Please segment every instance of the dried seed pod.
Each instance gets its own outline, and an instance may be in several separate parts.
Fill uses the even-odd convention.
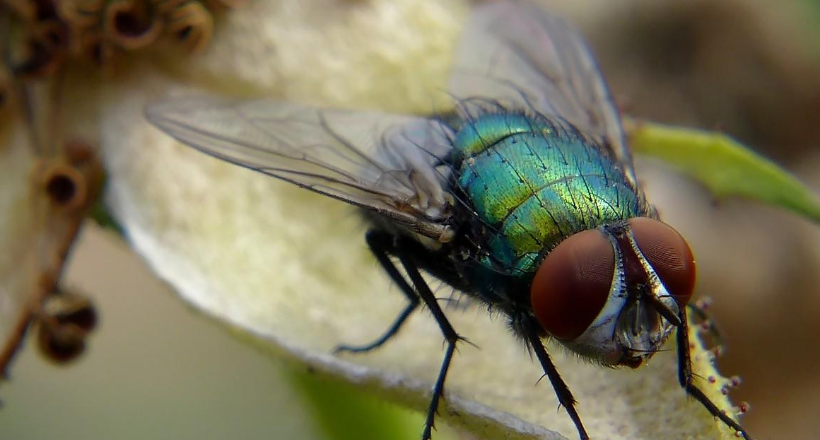
[[[102,188],[104,170],[95,149],[85,142],[73,141],[62,145],[61,154],[55,157],[41,157],[38,164],[33,158],[24,168],[30,175],[29,185],[20,190],[20,197],[28,196],[29,203],[20,208],[16,227],[4,228],[4,233],[16,235],[14,261],[4,268],[6,278],[11,274],[18,277],[9,298],[16,298],[13,310],[5,310],[4,317],[11,317],[5,324],[4,340],[0,340],[0,379],[8,370],[9,364],[23,341],[29,324],[36,321],[38,342],[44,353],[56,362],[65,362],[76,357],[84,350],[86,335],[96,326],[97,316],[90,302],[80,295],[59,289],[59,283],[65,263],[75,239],[89,212],[99,198]],[[24,148],[12,143],[11,148]]]
[[[41,353],[54,362],[61,364],[69,362],[75,359],[85,351],[87,335],[96,328],[98,318],[96,309],[88,298],[75,292],[64,291],[53,293],[46,298],[39,313],[38,344]]]
[[[52,319],[58,322],[62,325],[71,325],[87,333],[95,329],[98,321],[97,312],[91,300],[84,295],[80,294],[75,291],[63,290],[50,295],[44,302],[41,311],[45,319]]]
[[[85,351],[85,333],[71,326],[46,326],[41,324],[38,329],[38,347],[43,355],[53,362],[60,364],[65,364],[79,357]]]
[[[22,0],[5,0],[3,4],[8,4],[14,19],[22,21],[24,48],[13,47],[11,52],[18,54],[19,61],[11,63],[13,76],[26,78],[51,75],[70,56],[90,59],[110,74],[115,71],[115,64],[122,51],[141,49],[149,46],[164,34],[180,42],[188,53],[201,53],[211,41],[214,27],[212,11],[242,6],[247,0],[46,0],[42,1]]]
[[[31,78],[51,75],[65,58],[69,41],[68,30],[65,24],[55,19],[35,23],[30,27],[23,51],[22,61],[16,63],[11,67],[12,75],[23,78]]]
[[[148,3],[144,0],[119,0],[109,5],[105,10],[103,21],[105,37],[124,49],[132,50],[144,47],[156,40],[162,31],[162,23],[158,16],[151,11]]]
[[[62,163],[57,163],[52,165],[42,173],[41,177],[42,181],[41,185],[53,205],[62,208],[73,210],[83,206],[87,198],[87,185],[84,176],[78,171],[70,165]]]
[[[32,308],[39,325],[38,332],[38,343],[43,353],[55,362],[62,363],[72,360],[84,351],[86,335],[96,327],[97,314],[90,300],[80,294],[58,288],[63,266],[86,215],[101,193],[103,170],[95,151],[89,144],[79,141],[65,142],[60,156],[39,164],[34,171],[35,208],[41,212],[37,237],[36,290],[40,292]]]
[[[182,5],[172,10],[167,17],[167,30],[175,38],[182,43],[186,50],[192,53],[200,53],[208,46],[211,40],[213,32],[213,19],[210,13],[201,3],[195,2],[190,2]]]

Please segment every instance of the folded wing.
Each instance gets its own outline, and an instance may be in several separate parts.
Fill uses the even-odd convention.
[[[550,117],[562,118],[607,148],[622,165],[627,178],[635,185],[635,179],[631,156],[625,142],[618,112],[612,101],[607,87],[594,59],[577,30],[560,18],[535,5],[523,1],[486,4],[474,12],[464,31],[450,83],[450,91],[457,100],[468,100],[472,98],[489,99],[509,109],[533,110]]]
[[[146,109],[146,116],[151,123],[182,142],[217,158],[284,180],[313,191],[383,215],[420,234],[445,241],[449,233],[447,222],[453,202],[445,190],[450,169],[443,163],[450,151],[450,134],[447,127],[434,120],[408,116],[388,115],[382,113],[321,109],[295,103],[273,100],[233,101],[210,97],[189,97],[153,104]]]

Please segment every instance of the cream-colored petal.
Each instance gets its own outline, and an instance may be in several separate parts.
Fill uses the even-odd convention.
[[[212,159],[180,145],[142,120],[142,108],[146,103],[180,92],[180,80],[200,86],[200,92],[271,95],[320,103],[413,112],[431,108],[431,89],[442,86],[465,10],[455,3],[410,0],[361,2],[255,2],[231,15],[213,50],[191,67],[167,65],[159,72],[140,72],[132,84],[120,84],[106,92],[102,144],[110,177],[107,200],[138,253],[191,304],[318,373],[341,378],[423,411],[443,354],[442,339],[435,322],[425,310],[415,315],[396,339],[370,354],[333,356],[330,352],[339,343],[358,344],[369,342],[384,331],[404,305],[403,297],[386,279],[367,252],[362,238],[365,228],[353,209],[269,178]],[[457,330],[480,348],[462,344],[448,376],[446,401],[440,419],[464,427],[484,438],[578,438],[574,426],[559,405],[547,380],[536,384],[542,373],[499,316],[491,317],[481,306],[470,305],[465,309],[448,308],[448,315]],[[549,346],[557,365],[579,402],[579,410],[593,438],[603,439],[733,438],[734,434],[721,426],[678,387],[675,347],[654,357],[650,365],[635,371],[603,369]],[[696,348],[697,372],[704,377],[714,376],[703,351]],[[707,387],[713,397],[726,407],[726,399],[718,392],[722,379]],[[297,3],[314,9],[297,11]]]

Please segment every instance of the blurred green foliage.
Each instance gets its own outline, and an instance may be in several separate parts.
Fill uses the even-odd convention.
[[[671,127],[653,123],[629,121],[626,125],[632,149],[635,153],[659,158],[679,171],[706,186],[716,198],[737,196],[770,204],[790,210],[820,224],[820,199],[807,187],[787,171],[726,135],[720,133],[687,128]]]

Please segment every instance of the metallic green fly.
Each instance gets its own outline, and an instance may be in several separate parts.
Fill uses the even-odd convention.
[[[319,108],[273,100],[233,102],[201,97],[178,99],[149,106],[147,119],[172,136],[205,153],[359,207],[369,222],[366,243],[381,266],[409,301],[387,332],[367,346],[339,346],[340,351],[363,352],[378,348],[396,334],[406,320],[422,303],[432,312],[448,344],[433,391],[422,438],[429,439],[450,362],[461,336],[451,325],[421,273],[426,272],[507,316],[512,330],[536,356],[583,440],[589,438],[576,408],[572,393],[557,371],[542,341],[552,337],[572,351],[603,365],[637,367],[660,350],[673,331],[677,334],[680,385],[713,415],[748,439],[742,427],[713,404],[693,383],[686,309],[695,285],[695,262],[689,246],[677,231],[662,222],[637,183],[618,114],[594,59],[577,32],[562,20],[537,7],[523,2],[495,2],[476,8],[465,30],[449,87],[456,109],[453,114],[427,118]]]

